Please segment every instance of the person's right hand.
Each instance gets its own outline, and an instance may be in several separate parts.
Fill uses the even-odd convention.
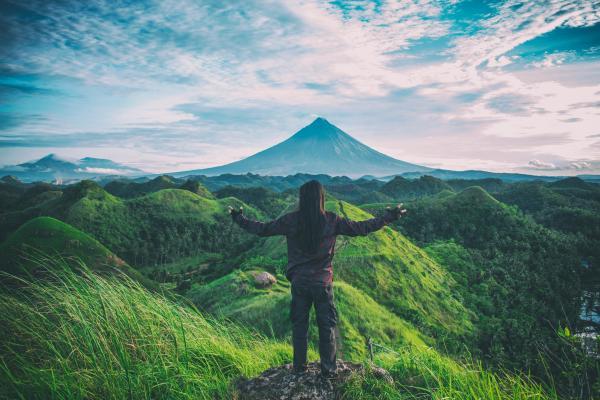
[[[242,215],[243,211],[243,207],[241,205],[237,210],[230,206],[228,206],[228,211],[232,218],[234,218],[238,216],[238,215]]]
[[[393,208],[387,207],[386,210],[392,217],[395,220],[399,219],[402,216],[407,213],[407,210],[404,208],[403,203],[399,203],[396,207]]]

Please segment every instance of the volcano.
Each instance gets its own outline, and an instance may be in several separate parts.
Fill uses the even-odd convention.
[[[174,176],[201,175],[211,176],[229,173],[238,174],[252,173],[262,175],[279,175],[284,176],[299,173],[338,175],[344,175],[350,177],[358,177],[366,175],[380,176],[398,174],[409,172],[424,172],[432,170],[430,168],[410,163],[393,158],[375,150],[357,140],[323,118],[317,118],[309,125],[305,127],[286,140],[244,159],[220,166],[196,170],[177,172]]]

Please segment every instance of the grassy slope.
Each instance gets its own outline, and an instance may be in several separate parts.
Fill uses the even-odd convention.
[[[152,294],[133,281],[102,277],[89,272],[76,276],[66,267],[56,281],[39,281],[26,284],[17,291],[0,288],[0,322],[6,335],[0,343],[0,398],[102,399],[234,399],[230,384],[240,375],[253,376],[271,366],[289,362],[292,348],[286,343],[266,339],[245,328],[212,320],[184,305],[179,305],[157,294]],[[399,399],[414,398],[449,399],[555,399],[523,379],[512,376],[500,378],[484,371],[478,366],[465,366],[452,361],[431,350],[402,348],[397,356],[377,357],[377,362],[389,368],[396,383],[389,384],[368,374],[366,379],[357,377],[346,388],[344,399]]]
[[[566,354],[570,350],[555,332],[567,325],[571,330],[580,312],[580,267],[573,240],[557,232],[546,229],[520,213],[516,207],[501,203],[479,187],[470,187],[456,194],[436,199],[422,199],[408,205],[408,213],[397,225],[402,232],[424,246],[429,245],[430,254],[449,270],[460,283],[457,291],[462,293],[466,306],[477,313],[477,330],[471,351],[487,363],[505,368],[527,370],[541,377],[548,377],[550,368],[556,382],[572,371],[567,357],[557,358],[549,368],[540,358],[540,354]],[[435,243],[452,241],[457,243]]]
[[[398,232],[387,227],[366,237],[338,237],[334,261],[335,281],[343,281],[358,289],[400,317],[416,325],[430,335],[439,336],[447,334],[451,336],[468,334],[472,328],[469,313],[455,296],[452,288],[454,284],[452,277],[423,251]],[[251,254],[265,256],[275,260],[286,258],[285,238],[273,237],[263,241],[261,245],[251,251]],[[327,209],[354,220],[369,219],[372,215],[348,203],[341,201],[330,200],[325,203]]]
[[[272,336],[280,338],[288,337],[291,331],[289,316],[289,304],[290,300],[289,285],[283,276],[278,276],[278,282],[270,288],[256,288],[251,271],[236,271],[228,275],[205,285],[196,285],[186,294],[200,309],[244,323]],[[376,342],[394,346],[403,345],[424,346],[426,339],[415,328],[380,305],[363,292],[344,282],[336,282],[335,289],[336,304],[339,316],[340,350],[345,359],[364,359],[366,355],[365,338],[372,337]],[[314,316],[311,326],[311,337],[316,340],[317,334]]]
[[[117,266],[124,264],[122,260],[118,259],[100,243],[86,234],[69,225],[50,217],[38,217],[27,222],[11,235],[0,246],[0,252],[3,256],[0,265],[3,271],[11,273],[17,272],[17,266],[34,266],[34,261],[26,258],[35,256],[36,251],[57,255],[63,257],[75,256],[79,258],[91,266],[106,264]]]
[[[180,306],[158,295],[153,295],[132,281],[119,281],[88,274],[77,276],[65,270],[58,283],[36,282],[13,293],[0,293],[0,310],[3,329],[11,334],[12,339],[3,341],[0,347],[0,397],[18,398],[18,393],[30,398],[100,399],[145,398],[168,398],[201,399],[230,398],[228,386],[230,379],[240,375],[253,375],[272,365],[282,364],[290,359],[290,349],[282,343],[267,340],[240,327],[221,323],[206,318],[189,308]]]
[[[39,259],[45,255],[49,255],[63,259],[73,266],[83,263],[96,270],[108,270],[116,268],[149,287],[157,286],[145,278],[137,271],[132,268],[92,237],[65,223],[50,217],[37,217],[27,222],[0,244],[0,253],[2,257],[0,261],[0,270],[12,274],[28,273],[40,268]]]

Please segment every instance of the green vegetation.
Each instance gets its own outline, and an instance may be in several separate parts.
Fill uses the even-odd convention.
[[[205,285],[194,285],[186,295],[199,309],[254,327],[270,337],[281,338],[288,338],[292,329],[289,319],[289,284],[280,274],[277,283],[267,288],[258,287],[254,280],[254,275],[261,271],[249,270],[247,271],[237,271]],[[425,338],[418,330],[389,311],[360,290],[340,281],[334,287],[339,317],[340,351],[345,359],[354,360],[365,360],[366,354],[365,339],[371,337],[378,342],[390,345],[404,345],[425,346],[425,340],[432,342],[431,338]],[[318,336],[315,322],[311,326],[311,336],[315,345]]]
[[[400,230],[423,246],[427,246],[428,252],[441,264],[445,266],[459,284],[456,288],[465,305],[476,314],[476,340],[470,351],[487,364],[518,370],[527,370],[539,377],[546,377],[549,371],[563,385],[569,386],[568,380],[560,378],[572,367],[558,364],[545,365],[543,359],[556,357],[565,351],[564,344],[556,333],[561,327],[570,326],[577,320],[580,309],[580,266],[575,243],[569,237],[543,227],[523,215],[515,208],[501,203],[479,187],[472,187],[453,195],[420,199],[409,204],[409,214],[398,223]]]
[[[384,357],[377,362],[388,370],[395,382],[391,383],[383,381],[372,372],[367,374],[365,378],[356,378],[348,383],[345,388],[346,398],[372,400],[430,399],[435,400],[458,399],[464,400],[501,399],[505,400],[528,399],[542,400],[547,399],[559,399],[554,389],[547,390],[527,376],[522,375],[518,376],[507,374],[496,374],[485,371],[480,364],[469,363],[467,368],[462,364],[452,361],[436,352],[430,349],[420,349],[402,348],[392,357]]]
[[[415,180],[411,180],[398,176],[394,177],[391,181],[388,182],[379,190],[383,193],[394,199],[403,200],[408,200],[430,195],[436,194],[444,190],[452,190],[452,187],[448,184],[440,179],[425,175]]]
[[[196,256],[203,252],[218,252],[229,255],[238,254],[253,244],[255,238],[243,233],[240,228],[231,222],[226,210],[227,205],[238,206],[243,205],[248,215],[254,217],[262,217],[262,213],[234,198],[217,199],[204,197],[184,189],[165,189],[142,196],[124,200],[110,194],[92,181],[83,181],[64,189],[62,196],[27,209],[0,215],[0,231],[5,235],[34,216],[45,215],[59,219],[89,234],[131,265],[138,267],[167,264],[185,257]]]
[[[189,307],[178,305],[157,294],[151,294],[133,280],[101,277],[88,270],[82,275],[75,275],[66,267],[59,273],[60,264],[48,268],[55,272],[56,280],[30,282],[15,291],[3,290],[0,295],[0,320],[5,331],[12,334],[0,343],[0,398],[108,399],[137,398],[230,399],[229,381],[240,375],[255,375],[269,366],[290,361],[290,345],[267,340],[244,328],[205,317]]]
[[[290,361],[290,347],[287,343],[271,340],[240,326],[206,317],[187,305],[176,303],[160,295],[151,293],[127,277],[101,277],[88,270],[78,276],[65,267],[54,280],[25,282],[19,290],[0,289],[0,323],[9,334],[0,344],[0,398],[110,399],[137,399],[158,398],[181,399],[230,399],[234,397],[232,383],[239,375],[253,376],[267,368]],[[556,399],[553,393],[545,394],[540,387],[527,379],[510,375],[499,376],[483,371],[480,366],[458,364],[432,350],[408,347],[401,348],[398,355],[378,358],[378,362],[391,369],[395,384],[387,383],[368,374],[366,380],[357,377],[348,384],[343,395],[347,399],[412,399],[427,395],[435,399],[450,398],[473,399]],[[59,265],[53,265],[50,270],[59,271]]]
[[[252,205],[263,212],[267,216],[271,218],[275,218],[292,203],[296,202],[296,196],[294,196],[278,193],[269,189],[261,187],[257,187],[243,188],[231,186],[227,186],[215,192],[216,197],[221,198],[234,197],[248,204]]]
[[[48,267],[39,264],[39,256],[45,254],[50,254],[75,268],[81,261],[89,267],[99,271],[120,271],[150,288],[155,288],[157,285],[132,268],[100,243],[86,234],[69,225],[50,217],[38,217],[27,222],[0,244],[0,253],[2,257],[0,261],[0,270],[13,275],[34,274]]]
[[[584,289],[589,291],[600,284],[600,185],[587,183],[578,178],[569,178],[564,180],[545,185],[539,182],[529,183],[521,183],[513,185],[497,195],[498,199],[506,203],[518,206],[525,213],[530,216],[538,223],[546,227],[560,232],[567,236],[576,243],[576,247],[581,260],[588,268],[583,277]]]
[[[54,254],[59,257],[74,257],[79,258],[92,267],[96,267],[102,265],[121,266],[125,263],[114,255],[100,243],[86,234],[69,225],[50,217],[38,217],[27,222],[5,240],[0,246],[0,251],[3,256],[0,262],[0,270],[13,274],[19,272],[20,267],[27,269],[37,265],[35,258],[36,252],[41,253]]]
[[[17,392],[53,393],[58,398],[121,398],[129,396],[143,398],[231,398],[230,382],[241,374],[254,375],[268,367],[289,360],[289,284],[283,275],[287,261],[284,237],[260,238],[248,234],[230,221],[226,206],[243,207],[249,217],[266,221],[296,207],[297,186],[313,176],[265,177],[250,174],[197,177],[189,181],[163,176],[147,182],[118,181],[106,184],[108,191],[90,180],[67,186],[22,183],[7,178],[0,181],[0,206],[0,269],[27,279],[52,277],[25,284],[22,292],[0,287],[4,304],[0,321],[10,334],[0,361],[2,397],[18,397]],[[349,383],[346,398],[566,398],[589,399],[599,395],[600,360],[585,350],[575,332],[599,332],[598,320],[578,318],[583,305],[588,313],[596,310],[600,283],[600,186],[572,178],[556,182],[505,183],[496,179],[442,181],[428,176],[413,180],[398,178],[389,182],[318,176],[327,186],[326,209],[355,220],[367,219],[402,200],[410,212],[401,221],[366,237],[338,237],[334,261],[336,302],[340,316],[339,333],[340,354],[347,360],[364,361],[367,337],[400,353],[380,354],[376,361],[392,371],[394,385],[369,375]],[[257,286],[253,277],[263,270],[275,275],[278,282],[268,287]],[[102,318],[92,298],[101,286],[108,296],[100,300],[106,314]],[[166,298],[142,290],[138,284],[155,289],[159,282]],[[55,259],[42,266],[36,256],[46,252]],[[183,324],[167,315],[190,317],[192,322]],[[157,325],[149,318],[160,303]],[[188,364],[201,352],[200,366]],[[61,271],[67,266],[81,276]],[[227,347],[242,342],[238,352]],[[81,334],[84,347],[74,345]],[[105,383],[116,379],[114,391]],[[548,389],[545,395],[534,379]],[[311,337],[318,337],[313,323]],[[95,272],[85,271],[82,262]],[[13,307],[18,313],[3,312]]]
[[[106,191],[116,196],[123,198],[128,198],[137,197],[164,189],[173,189],[178,187],[177,179],[166,175],[163,175],[146,182],[136,183],[138,182],[132,182],[126,179],[120,180],[115,180],[110,182],[104,187]]]
[[[214,198],[211,192],[200,182],[193,180],[188,180],[184,181],[167,175],[162,175],[145,182],[133,182],[127,179],[115,180],[107,183],[103,188],[108,192],[116,196],[123,198],[131,198],[138,197],[166,189],[180,189],[187,190],[200,196],[208,198]]]
[[[468,336],[472,328],[469,313],[451,291],[454,284],[451,276],[424,252],[413,244],[402,235],[390,228],[385,228],[366,237],[338,237],[334,262],[336,283],[342,281],[358,289],[401,318],[417,326],[427,335],[447,341],[446,346],[459,337]],[[287,257],[286,252],[285,237],[272,237],[265,239],[248,252],[248,257],[261,256],[271,260],[278,260],[274,264],[285,265]],[[329,199],[326,203],[326,209],[355,220],[364,220],[373,216],[348,203]]]
[[[394,199],[378,190],[385,184],[377,180],[369,180],[362,179],[349,183],[342,183],[326,185],[326,192],[336,198],[355,204],[360,204],[368,202],[386,202],[391,201]]]

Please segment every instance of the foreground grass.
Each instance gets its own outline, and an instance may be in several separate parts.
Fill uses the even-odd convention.
[[[61,270],[52,281],[25,283],[16,290],[4,289],[0,295],[0,320],[5,336],[0,344],[0,398],[112,399],[135,398],[203,399],[230,398],[229,386],[231,379],[241,375],[253,376],[270,366],[289,362],[291,354],[289,345],[267,340],[245,329],[206,318],[191,308],[182,306],[156,294],[152,294],[126,277],[119,279],[101,277],[88,271],[79,276],[67,270]]]
[[[419,348],[418,352],[408,346],[393,354],[382,355],[375,362],[389,371],[395,382],[390,383],[375,376],[368,368],[365,377],[355,377],[346,384],[343,399],[386,400],[422,399],[441,400],[459,399],[464,400],[558,400],[558,395],[552,390],[548,391],[525,375],[497,374],[485,371],[479,363],[460,364],[444,356],[432,349]]]
[[[232,399],[231,382],[241,375],[254,376],[269,367],[290,362],[292,348],[287,343],[269,340],[245,328],[205,317],[193,308],[149,291],[125,276],[105,277],[85,269],[78,275],[59,265],[54,265],[51,279],[33,282],[21,281],[19,286],[0,289],[0,324],[5,334],[0,344],[0,398],[107,399]],[[495,375],[484,371],[480,366],[467,367],[442,356],[434,350],[412,346],[401,349],[398,354],[376,360],[393,374],[394,383],[388,383],[368,373],[365,378],[357,376],[345,386],[344,399],[554,399],[525,378]]]

